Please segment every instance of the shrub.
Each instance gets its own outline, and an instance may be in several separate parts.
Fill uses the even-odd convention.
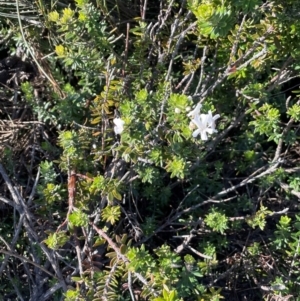
[[[71,300],[170,300],[270,299],[297,295],[298,287],[297,257],[299,252],[297,201],[299,196],[298,169],[293,166],[297,149],[297,127],[299,108],[297,85],[298,30],[299,21],[293,12],[300,6],[291,0],[283,7],[279,1],[268,2],[256,0],[245,2],[240,1],[161,1],[159,8],[156,1],[150,1],[139,11],[138,7],[119,3],[82,0],[77,0],[67,7],[45,7],[43,21],[50,33],[47,41],[53,50],[48,62],[61,86],[61,94],[49,87],[47,103],[37,102],[32,82],[22,83],[22,97],[29,104],[36,119],[48,126],[55,125],[53,143],[40,145],[44,155],[39,160],[40,177],[36,169],[37,180],[28,199],[15,193],[2,166],[0,171],[16,205],[10,203],[19,214],[19,223],[24,226],[11,242],[12,248],[4,252],[1,271],[11,278],[11,267],[6,256],[16,251],[26,258],[28,248],[32,253],[36,276],[46,272],[44,267],[51,267],[51,282],[47,280],[39,295],[29,292],[18,279],[22,273],[17,271],[17,285],[5,281],[5,293],[9,294],[14,289],[19,297],[48,298]],[[10,240],[11,235],[5,224],[13,224],[9,217],[3,225],[4,241]],[[29,278],[30,288],[38,280]],[[37,204],[31,207],[33,198]]]

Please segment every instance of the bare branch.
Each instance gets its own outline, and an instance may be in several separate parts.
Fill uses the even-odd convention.
[[[2,249],[0,249],[0,253],[1,253],[18,258],[19,259],[22,261],[27,262],[35,266],[52,277],[54,278],[58,278],[57,277],[48,271],[48,270],[32,261],[27,258],[13,252]]]

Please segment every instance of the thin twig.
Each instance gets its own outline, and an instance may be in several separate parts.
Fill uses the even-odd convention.
[[[211,260],[214,259],[210,256],[204,254],[196,250],[190,246],[187,246],[188,250],[189,249],[193,252],[200,257],[206,259]]]
[[[281,137],[279,140],[275,153],[274,157],[272,161],[273,162],[277,161],[279,159],[283,145],[283,137],[287,134],[294,123],[295,120],[292,118],[291,118],[286,126],[282,132]],[[296,104],[298,105],[300,104],[300,100],[298,100]]]
[[[218,86],[225,80],[230,73],[232,66],[228,65],[226,69],[223,73],[219,75],[215,82],[204,91],[199,94],[197,94],[193,95],[193,98],[200,97],[204,98],[211,94],[216,88]],[[266,39],[269,34],[273,31],[273,27],[270,27],[263,36],[262,36],[255,41],[254,42],[251,48],[240,58],[236,61],[233,63],[238,66],[248,57],[256,50],[258,46],[262,44]],[[259,56],[263,55],[265,53],[265,49],[262,50],[264,51],[259,52]],[[252,58],[246,62],[248,64],[254,59]],[[254,57],[256,58],[256,54]]]
[[[204,74],[204,70],[205,62],[207,57],[207,53],[208,47],[206,46],[204,46],[202,55],[201,62],[200,74],[199,81],[196,88],[195,93],[195,94],[198,93],[199,90],[202,84]]]
[[[40,297],[41,298],[39,299],[44,301],[49,299],[55,292],[61,288],[61,283],[57,283],[53,285],[52,284],[51,288],[48,289],[45,294],[44,294]]]
[[[31,190],[31,192],[27,202],[27,204],[29,207],[32,203],[34,197],[36,193],[36,188],[39,181],[40,175],[40,168],[39,166],[38,171],[36,175],[35,181]]]
[[[0,249],[0,253],[1,253],[18,258],[19,259],[22,261],[27,262],[33,265],[46,273],[52,277],[57,279],[57,277],[53,274],[48,271],[48,270],[27,258],[13,252],[2,249]]]
[[[288,193],[290,193],[297,197],[299,200],[300,198],[300,192],[293,189],[291,189],[291,187],[289,185],[282,182],[278,180],[276,181],[280,186],[280,187],[286,191]]]
[[[232,61],[237,52],[238,46],[240,40],[240,36],[246,19],[247,14],[246,16],[246,13],[243,17],[243,18],[240,25],[237,33],[235,39],[234,43],[232,47],[230,55],[229,64],[230,66],[232,63]]]
[[[132,301],[135,301],[136,300],[132,289],[132,276],[130,271],[128,271],[128,287]]]
[[[34,243],[39,243],[39,245],[48,259],[51,264],[64,291],[68,290],[64,279],[57,261],[53,253],[51,253],[43,243],[39,241],[39,235],[33,230],[31,217],[32,217],[23,199],[16,188],[13,186],[11,181],[6,173],[2,164],[0,162],[0,172],[10,192],[13,199],[16,204],[14,208],[18,211],[20,215],[24,214],[25,218],[23,220],[23,224],[27,232],[28,238]]]
[[[22,301],[26,301],[25,300],[22,295],[17,285],[17,282],[12,279],[11,274],[9,269],[7,272],[8,279],[9,279],[11,284],[13,285],[15,293],[17,294],[18,298],[18,300]]]
[[[4,242],[7,247],[8,250],[12,252],[14,252],[13,251],[18,240],[20,235],[23,224],[24,214],[22,214],[19,219],[18,224],[15,228],[14,235],[14,236],[10,244],[4,240],[5,239],[1,236],[0,235],[0,239]],[[1,265],[0,270],[0,275],[2,274],[8,262],[9,257],[10,256],[6,255]]]
[[[282,161],[278,161],[274,163],[267,169],[267,170],[258,175],[253,177],[249,177],[240,183],[220,192],[215,195],[215,197],[219,197],[223,195],[227,194],[238,188],[242,187],[253,182],[258,179],[262,177],[270,174],[276,171],[277,168],[281,162]]]
[[[176,213],[172,212],[169,216],[164,224],[159,227],[150,235],[144,238],[136,244],[138,244],[138,245],[142,244],[147,241],[158,233],[160,232],[167,227],[174,221],[176,220],[183,215],[194,211],[198,208],[209,204],[219,204],[223,203],[236,199],[236,196],[222,200],[218,200],[210,199],[207,200],[190,207]]]

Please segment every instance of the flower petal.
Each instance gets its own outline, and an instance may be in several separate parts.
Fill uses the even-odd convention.
[[[213,116],[213,119],[214,121],[218,119],[219,117],[220,119],[220,115],[219,114],[215,114],[217,115]]]
[[[201,134],[201,139],[205,141],[208,139],[206,132],[207,131],[202,131]]]
[[[120,118],[114,118],[113,121],[114,125],[115,123],[114,130],[115,134],[117,135],[122,133],[124,129],[124,124],[125,122]]]
[[[198,129],[194,131],[192,135],[195,139],[201,132],[201,131],[202,130]]]
[[[121,126],[122,127],[123,126],[125,122],[120,118],[115,118],[114,117],[113,122],[116,126]]]
[[[198,116],[202,107],[202,104],[198,103],[194,109],[195,110],[190,111],[187,115],[188,117],[192,117],[193,119],[197,114]]]

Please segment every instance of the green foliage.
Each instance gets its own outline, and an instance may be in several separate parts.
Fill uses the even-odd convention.
[[[70,168],[79,168],[84,170],[88,169],[90,162],[86,159],[90,154],[90,150],[92,142],[91,137],[88,137],[88,133],[85,130],[79,131],[70,130],[72,131],[60,131],[58,139],[58,145],[62,148],[63,152],[62,153],[60,166],[62,170],[66,171]]]
[[[40,163],[40,175],[41,173],[39,184],[37,187],[37,191],[39,192],[40,196],[39,202],[41,206],[40,208],[41,212],[47,209],[53,208],[54,209],[57,203],[61,202],[61,201],[65,196],[65,191],[64,187],[60,184],[56,184],[56,180],[58,176],[54,168],[54,162],[44,161]]]
[[[222,233],[224,233],[225,230],[228,229],[228,219],[225,214],[222,213],[215,210],[217,209],[213,208],[210,213],[206,216],[205,221],[205,223],[215,231]]]
[[[56,185],[52,183],[47,183],[45,188],[42,191],[43,195],[45,199],[48,204],[51,204],[55,202],[60,200],[61,199],[61,195],[62,189],[60,185]]]
[[[54,165],[53,162],[45,161],[43,162],[41,162],[40,165],[41,178],[43,179],[44,183],[53,182],[55,182],[57,175],[57,174],[54,169]]]
[[[70,157],[70,156],[74,157],[75,156],[77,152],[78,140],[78,134],[74,131],[62,131],[59,138],[59,146],[63,148],[66,155]]]
[[[260,113],[255,117],[255,121],[250,122],[250,125],[254,125],[255,127],[254,132],[258,132],[261,135],[265,134],[268,138],[268,141],[275,140],[273,141],[278,141],[280,137],[279,130],[279,119],[280,115],[278,109],[274,108],[269,104],[265,104],[260,108],[257,110],[262,113]]]
[[[73,212],[69,215],[69,221],[71,224],[71,225],[79,227],[86,227],[88,224],[89,220],[87,214],[79,210],[77,210]]]
[[[111,42],[115,37],[113,35],[109,35],[105,21],[99,21],[99,17],[97,9],[90,3],[86,2],[77,2],[77,6],[74,10],[68,7],[63,10],[61,14],[55,11],[49,13],[49,20],[55,24],[57,31],[60,35],[59,39],[61,43],[56,45],[55,49],[58,56],[62,61],[66,68],[75,70],[77,76],[83,75],[85,72],[85,77],[79,82],[82,86],[82,92],[92,92],[91,89],[97,87],[96,76],[97,71],[100,70],[103,65],[105,56],[109,54],[112,49]]]
[[[171,251],[169,246],[164,245],[155,250],[156,259],[151,256],[145,249],[144,244],[139,248],[130,248],[126,254],[131,261],[128,268],[132,271],[139,271],[151,279],[151,282],[154,287],[163,288],[161,298],[166,298],[166,291],[170,292],[173,291],[177,299],[175,300],[181,300],[180,298],[195,296],[200,296],[206,289],[199,283],[198,279],[203,277],[202,273],[201,273],[196,261],[192,256],[188,255],[185,256],[184,261],[178,255]],[[166,299],[158,299],[162,301]]]
[[[77,300],[82,301],[83,299],[84,298],[80,298],[80,292],[76,290],[68,290],[65,294],[65,301],[73,301]]]
[[[180,299],[177,299],[177,292],[175,290],[169,291],[169,290],[164,288],[163,290],[162,297],[155,298],[154,301],[176,301]]]
[[[229,2],[238,10],[240,10],[244,12],[245,13],[250,13],[257,7],[262,4],[262,1],[260,0],[251,0],[246,2],[241,0],[233,0]]]
[[[119,206],[108,206],[103,210],[101,215],[104,221],[109,222],[113,225],[119,220],[121,214],[121,210]]]
[[[290,178],[289,181],[289,186],[294,190],[298,192],[300,191],[300,178],[298,176],[294,176]]]
[[[29,104],[32,108],[34,113],[36,114],[37,118],[38,121],[47,122],[54,123],[52,124],[57,124],[57,116],[54,111],[50,102],[43,102],[35,97],[34,95],[34,91],[33,87],[30,82],[25,82],[21,84],[21,90],[24,94],[25,99]]]
[[[254,216],[247,218],[247,223],[253,228],[257,227],[257,226],[262,230],[264,230],[266,223],[266,218],[268,215],[272,213],[272,211],[268,210],[268,208],[261,205],[260,209],[256,212]]]
[[[173,160],[168,162],[166,168],[167,172],[171,173],[171,178],[175,177],[180,178],[184,178],[186,169],[186,166],[184,160],[181,158],[174,157]]]
[[[203,296],[204,297],[203,301],[204,300],[219,301],[223,299],[225,298],[220,294],[220,293],[222,289],[221,288],[217,289],[213,288],[210,288],[208,293]]]
[[[61,232],[57,232],[51,233],[49,234],[47,239],[44,240],[44,243],[50,248],[54,250],[56,250],[61,247],[65,245],[69,240],[70,239],[66,232],[60,231]]]
[[[300,106],[298,104],[294,104],[293,106],[288,109],[287,114],[291,116],[295,121],[299,121],[300,119]]]
[[[253,245],[249,246],[248,249],[249,254],[253,256],[256,256],[260,254],[261,250],[259,243],[255,242],[254,241]]]
[[[148,183],[152,184],[159,175],[158,170],[155,168],[150,166],[148,167],[141,166],[137,171],[140,177],[141,177],[141,181],[144,183]]]
[[[226,36],[229,31],[234,24],[234,20],[232,12],[229,7],[226,7],[222,5],[217,5],[217,3],[213,1],[207,1],[200,4],[200,1],[189,1],[189,7],[196,17],[198,21],[198,26],[200,34],[204,36],[210,36],[213,40],[220,36]]]
[[[150,268],[152,264],[152,258],[147,250],[145,250],[145,246],[143,245],[142,244],[141,248],[136,248],[132,247],[127,253],[127,255],[128,259],[132,261],[129,266],[129,269],[133,271],[139,272],[143,270],[148,270],[149,266]]]
[[[276,246],[276,248],[281,249],[286,246],[289,241],[291,237],[291,225],[290,227],[291,219],[287,216],[282,216],[280,219],[279,224],[277,224],[277,230],[275,231],[276,237],[276,238],[274,241],[274,246]]]
[[[92,194],[96,194],[100,192],[104,189],[105,185],[105,180],[103,176],[101,175],[94,177],[92,182],[89,186],[89,192]]]
[[[67,290],[63,286],[57,293],[57,299],[74,300],[133,300],[133,295],[140,300],[198,300],[271,299],[270,294],[295,295],[299,288],[299,256],[300,219],[297,214],[299,186],[297,166],[299,108],[297,91],[292,91],[299,69],[299,35],[300,23],[296,13],[300,8],[298,1],[288,1],[283,5],[280,1],[204,0],[146,2],[142,9],[133,1],[99,1],[77,0],[71,5],[63,0],[56,3],[37,3],[41,24],[24,27],[28,41],[48,74],[52,76],[59,87],[41,82],[44,88],[38,91],[40,75],[23,82],[21,71],[6,86],[16,92],[14,97],[5,95],[1,109],[1,132],[4,136],[2,160],[12,179],[21,205],[11,201],[17,194],[4,176],[0,200],[12,208],[1,227],[1,237],[9,241],[0,246],[21,253],[27,259],[29,251],[40,274],[39,266],[51,267],[61,281],[74,274]],[[3,257],[4,279],[12,267],[17,267],[15,282],[24,299],[34,299],[27,287],[38,287],[34,276],[27,274],[25,285],[16,278],[30,270],[17,268],[21,265]],[[7,47],[16,52],[26,47],[23,38],[16,29]],[[115,117],[124,121],[124,130],[115,134]],[[191,136],[196,129],[209,134],[207,140]],[[15,288],[8,277],[5,281],[8,296]],[[40,241],[41,236],[47,247],[55,251],[58,262],[53,261],[48,249]],[[27,109],[34,122],[23,121]],[[1,28],[1,40],[5,40],[7,29]],[[69,232],[59,231],[58,225],[65,225]],[[260,288],[262,283],[271,288],[268,292]],[[38,33],[40,28],[46,29],[41,38]],[[211,120],[215,114],[220,114],[219,120]],[[198,115],[193,110],[202,106]],[[79,240],[75,249],[73,239]]]

